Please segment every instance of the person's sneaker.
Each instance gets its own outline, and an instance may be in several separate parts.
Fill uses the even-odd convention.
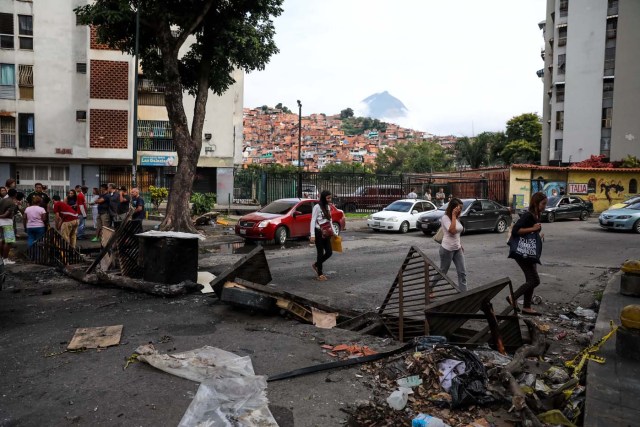
[[[15,261],[13,261],[9,259],[3,259],[4,264],[7,265],[11,265],[15,264]]]
[[[93,238],[92,237],[91,242],[98,242],[99,240],[99,238],[97,236]]]

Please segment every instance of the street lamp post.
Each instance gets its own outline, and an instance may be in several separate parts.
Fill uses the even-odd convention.
[[[135,40],[135,61],[134,70],[133,113],[133,136],[132,141],[133,145],[132,162],[132,188],[137,186],[137,134],[138,128],[137,124],[138,118],[138,80],[139,52],[139,32],[140,22],[139,3],[136,9]]]
[[[297,102],[299,109],[298,137],[298,190],[297,192],[300,199],[302,196],[302,184],[301,161],[301,113],[302,105],[300,100],[297,100]]]

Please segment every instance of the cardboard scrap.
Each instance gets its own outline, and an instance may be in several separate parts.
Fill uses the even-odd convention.
[[[78,328],[67,348],[67,350],[91,349],[96,348],[105,348],[110,346],[119,345],[123,328],[123,325],[117,325],[115,326],[108,326],[88,328]]]
[[[330,329],[336,326],[338,313],[328,313],[318,309],[312,306],[312,319],[313,323],[316,327],[326,329]]]

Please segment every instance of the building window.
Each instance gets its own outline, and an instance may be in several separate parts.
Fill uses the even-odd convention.
[[[631,179],[629,183],[629,192],[630,194],[634,194],[638,192],[637,187],[637,180],[635,179]]]
[[[607,15],[609,16],[618,14],[618,0],[608,0],[608,6]]]
[[[15,128],[15,118],[11,117],[0,117],[0,148],[15,148],[16,137]]]
[[[172,133],[172,129],[169,121],[138,120],[138,137],[145,138],[150,138],[169,139],[173,137]]]
[[[33,65],[19,65],[18,80],[19,78],[19,89],[20,99],[34,100],[33,70]]]
[[[0,64],[0,98],[5,99],[15,99],[15,64]]]
[[[85,110],[77,110],[76,113],[76,120],[79,121],[86,121],[87,117],[87,111]]]
[[[560,27],[558,30],[558,46],[565,46],[567,42],[567,26],[563,26],[565,27]]]
[[[607,20],[607,28],[606,26],[607,31],[606,31],[608,39],[612,39],[616,38],[617,34],[617,25],[618,19],[616,18],[612,18]]]
[[[76,63],[76,69],[77,73],[84,74],[88,73],[87,72],[87,63],[83,62],[78,62],[80,63]]]
[[[604,74],[606,76],[613,76],[615,72],[615,64],[616,50],[615,46],[611,47],[605,48]]]
[[[606,128],[607,129],[612,128],[612,114],[613,108],[609,107],[607,108],[603,108],[602,111],[602,128]]]
[[[569,0],[560,0],[559,11],[559,16],[562,17],[566,17],[568,14],[568,6]]]
[[[607,80],[603,82],[603,99],[609,99],[613,98],[614,88],[614,82],[611,80]]]
[[[19,149],[35,149],[35,125],[34,114],[24,114],[20,113],[18,117],[19,133]]]
[[[0,48],[7,49],[14,49],[14,19],[13,14],[4,13],[0,13]]]
[[[557,85],[556,88],[556,102],[561,103],[559,102],[564,102],[565,92],[565,86],[563,85]]]
[[[25,50],[33,50],[33,17],[28,15],[18,15],[19,25],[19,48]]]
[[[555,139],[555,151],[560,151],[560,153],[563,149],[563,139]]]
[[[566,66],[566,54],[559,54],[558,57],[558,71],[557,71],[559,75],[565,74]]]
[[[556,114],[556,130],[563,130],[564,124],[564,111],[557,111]]]

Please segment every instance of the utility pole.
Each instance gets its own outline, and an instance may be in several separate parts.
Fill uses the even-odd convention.
[[[138,128],[137,124],[138,118],[138,85],[139,47],[139,30],[140,24],[139,1],[136,10],[135,39],[135,56],[134,75],[133,118],[133,135],[132,142],[133,146],[132,163],[132,188],[137,187],[137,139]]]
[[[300,199],[302,196],[302,183],[301,160],[301,115],[302,105],[300,100],[297,100],[297,102],[299,109],[298,137],[298,183],[297,194]]]

